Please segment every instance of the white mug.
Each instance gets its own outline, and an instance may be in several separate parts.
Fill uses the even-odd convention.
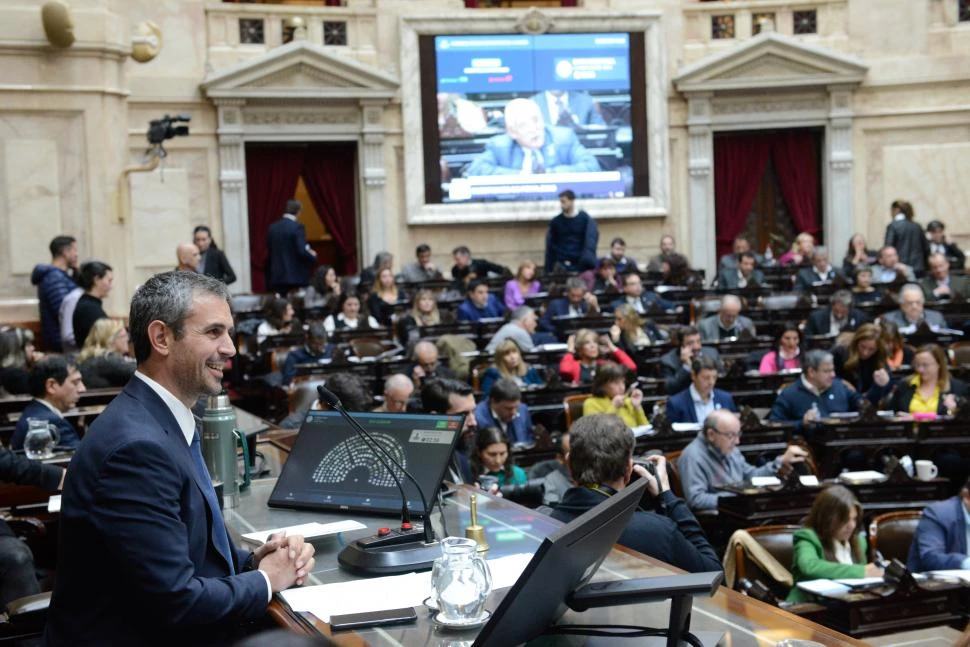
[[[938,473],[938,469],[932,461],[926,460],[917,460],[915,463],[917,478],[922,481],[928,481],[937,477]]]

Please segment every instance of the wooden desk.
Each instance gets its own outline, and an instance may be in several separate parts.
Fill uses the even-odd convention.
[[[907,454],[915,455],[917,443],[912,420],[894,418],[881,418],[876,420],[866,421],[855,419],[826,419],[812,426],[811,431],[807,436],[821,471],[820,478],[833,478],[843,471],[843,456],[848,452],[862,452],[868,465],[881,469],[877,463],[880,456],[891,454],[900,457]]]

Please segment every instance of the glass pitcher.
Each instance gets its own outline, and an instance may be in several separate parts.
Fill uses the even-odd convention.
[[[440,612],[440,619],[445,622],[459,624],[474,621],[482,617],[485,610],[485,604],[492,587],[490,570],[484,558],[477,553],[477,543],[471,539],[456,537],[448,537],[441,541],[442,556],[435,560],[432,571],[432,586],[434,598]]]
[[[28,418],[28,430],[24,442],[24,451],[28,459],[37,460],[51,458],[54,454],[54,448],[60,440],[58,431],[54,425],[50,424],[46,419]]]

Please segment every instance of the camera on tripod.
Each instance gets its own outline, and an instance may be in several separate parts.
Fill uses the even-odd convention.
[[[152,146],[160,146],[166,140],[171,139],[177,136],[185,136],[189,135],[189,128],[187,124],[191,120],[191,116],[183,113],[174,116],[166,115],[162,119],[151,120],[146,135],[149,142]]]

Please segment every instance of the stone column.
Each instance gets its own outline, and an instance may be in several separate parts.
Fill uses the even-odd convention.
[[[705,269],[708,280],[712,279],[717,270],[715,223],[713,167],[713,135],[711,123],[711,93],[697,93],[688,95],[688,149],[689,231],[690,244],[688,253],[693,267]]]
[[[362,116],[362,130],[360,142],[359,170],[363,195],[360,201],[361,211],[359,221],[361,225],[360,239],[361,249],[359,260],[362,266],[367,265],[377,252],[386,250],[388,245],[386,230],[389,225],[389,221],[384,192],[387,174],[385,160],[385,132],[383,122],[383,112],[387,100],[361,100]]]
[[[216,99],[215,103],[218,111],[218,130],[222,223],[223,249],[237,273],[237,282],[230,287],[233,293],[249,293],[252,285],[248,223],[248,208],[246,188],[245,157],[242,110],[245,101],[236,99]]]
[[[826,243],[831,255],[848,247],[848,242],[854,232],[855,224],[853,204],[852,169],[853,165],[852,138],[853,113],[852,108],[852,88],[843,86],[829,87],[829,111],[826,129],[827,157],[824,167],[826,176],[823,186],[826,193],[826,203],[824,228],[827,233]]]

